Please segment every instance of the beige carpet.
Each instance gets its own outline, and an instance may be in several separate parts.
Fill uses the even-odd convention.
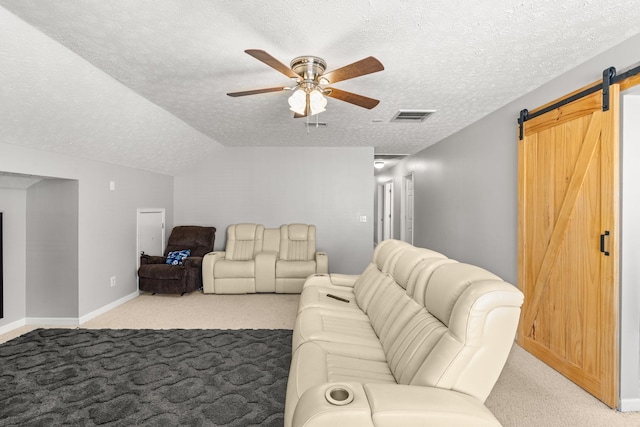
[[[640,413],[620,413],[610,409],[515,344],[500,378],[486,404],[505,427],[516,426],[603,426],[640,426]],[[195,292],[181,297],[144,294],[82,325],[81,328],[99,329],[104,328],[151,328],[158,329],[181,328],[241,329],[246,328],[293,329],[299,295],[207,295]],[[27,326],[0,336],[1,343],[34,329],[37,326]]]

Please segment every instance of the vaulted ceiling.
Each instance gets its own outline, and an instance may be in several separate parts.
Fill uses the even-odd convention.
[[[0,6],[69,51],[172,118],[157,120],[164,123],[163,135],[171,135],[176,152],[195,139],[197,147],[214,146],[324,146],[375,147],[375,153],[411,154],[437,142],[597,54],[640,32],[640,6],[636,0],[503,0],[483,1],[441,0],[283,0],[277,1],[169,0],[0,0]],[[368,110],[330,98],[325,112],[308,120],[327,124],[321,127],[307,126],[306,119],[294,119],[286,101],[291,92],[277,92],[237,98],[227,97],[226,92],[277,86],[291,86],[291,80],[243,52],[247,49],[263,49],[286,65],[297,55],[316,55],[326,60],[330,71],[371,55],[383,62],[384,71],[337,83],[334,87],[381,100],[376,108]],[[127,160],[112,153],[121,150],[130,159],[156,163],[142,168],[175,173],[194,159],[186,158],[176,166],[176,159],[161,157],[146,160],[131,141],[105,143],[101,139],[81,136],[85,156],[125,164]],[[437,112],[421,123],[394,123],[389,121],[399,109],[429,109]],[[19,94],[25,104],[11,107],[33,111],[29,90]],[[156,121],[125,123],[119,127],[158,126]],[[189,138],[171,128],[186,126],[195,130]],[[16,84],[21,73],[14,72],[13,80],[0,80],[5,87]],[[149,153],[143,134],[135,137],[141,149]],[[22,58],[21,65],[38,62],[38,58]],[[66,70],[69,79],[77,81],[80,77]],[[56,84],[45,79],[32,85]],[[13,65],[5,60],[0,71]],[[111,103],[109,99],[102,99],[100,105]],[[38,115],[49,114],[45,108]]]

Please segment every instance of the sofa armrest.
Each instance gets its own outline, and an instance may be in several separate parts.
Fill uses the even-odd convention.
[[[349,382],[343,383],[328,383],[313,387],[304,392],[294,408],[285,407],[285,414],[284,427],[333,427],[338,426],[361,427],[375,427],[372,420],[370,407],[362,384]],[[352,402],[342,405],[336,405],[329,402],[326,395],[334,389],[341,389],[351,391],[353,398]]]
[[[372,416],[377,427],[406,426],[438,426],[467,425],[477,427],[501,427],[500,423],[486,406],[479,400],[471,396],[452,390],[430,387],[377,383],[364,384],[365,391],[372,411]]]
[[[451,390],[429,387],[379,383],[363,384],[346,382],[344,383],[329,383],[314,387],[304,392],[296,406],[291,425],[293,427],[304,427],[346,425],[357,427],[417,427],[421,426],[442,427],[455,425],[481,427],[501,427],[499,422],[483,403],[473,397]]]
[[[185,267],[190,268],[200,268],[202,267],[203,257],[188,257],[184,259],[183,264]]]
[[[202,268],[203,290],[204,293],[215,293],[214,271],[214,267],[216,262],[221,259],[225,259],[226,253],[223,251],[216,251],[205,254],[202,260]]]
[[[349,288],[353,288],[360,275],[351,275],[332,273],[334,274],[318,274],[310,275],[306,280],[303,286],[303,289],[307,287],[318,286],[339,286],[344,287],[346,291],[348,287]]]
[[[165,262],[165,257],[159,256],[153,256],[145,254],[142,254],[140,258],[140,265],[149,264],[161,264]]]
[[[353,288],[356,282],[360,275],[333,274],[330,275],[331,284],[337,286],[342,286],[346,287]]]
[[[327,274],[328,272],[328,256],[326,252],[316,252],[316,273],[319,274]]]
[[[266,251],[256,254],[255,259],[255,292],[276,292],[275,281],[276,272],[275,274],[276,263],[278,252]]]

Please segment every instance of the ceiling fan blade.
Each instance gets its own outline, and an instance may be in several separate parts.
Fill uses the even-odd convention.
[[[301,78],[293,70],[266,52],[262,50],[254,49],[245,50],[246,53],[271,67],[276,70],[280,72],[290,78],[295,79]]]
[[[289,87],[273,87],[271,88],[267,88],[252,90],[237,92],[227,93],[227,95],[233,97],[237,97],[258,94],[272,92],[282,91],[288,88]]]
[[[378,100],[349,92],[333,88],[326,88],[325,95],[329,97],[333,98],[353,104],[364,108],[371,109],[378,105],[380,101]]]
[[[325,79],[330,83],[335,83],[341,81],[384,70],[384,66],[375,58],[370,56],[361,60],[345,66],[322,75],[320,79]]]
[[[305,115],[303,115],[296,113],[295,112],[293,117],[296,118],[303,118],[307,116]]]

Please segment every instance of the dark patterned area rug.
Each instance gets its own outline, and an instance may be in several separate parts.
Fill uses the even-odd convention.
[[[117,330],[39,329],[0,345],[0,426],[23,426],[96,425],[119,426],[139,425],[150,426],[282,426],[287,378],[290,360],[292,330]]]

